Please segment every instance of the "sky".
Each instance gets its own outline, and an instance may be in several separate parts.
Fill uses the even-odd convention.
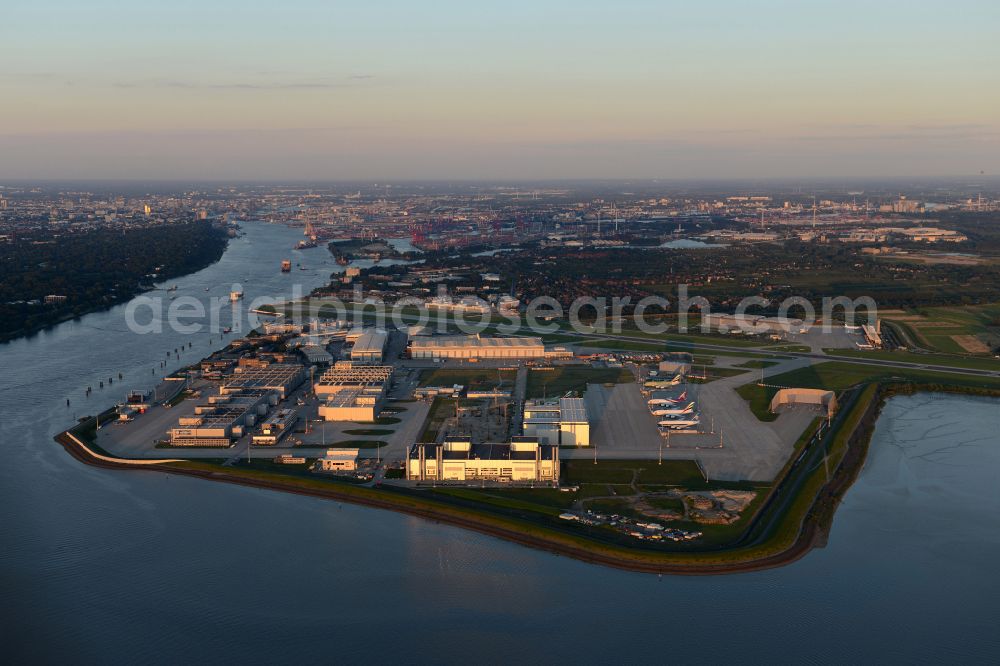
[[[0,179],[353,180],[651,178],[729,178],[962,176],[1000,173],[1000,7],[996,0],[643,1],[309,1],[1,0],[0,16]]]

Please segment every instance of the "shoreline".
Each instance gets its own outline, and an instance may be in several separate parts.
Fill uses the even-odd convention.
[[[845,450],[829,480],[807,495],[811,475],[790,480],[803,486],[789,498],[790,505],[772,518],[758,544],[742,545],[767,512],[766,502],[737,542],[727,549],[687,552],[634,549],[589,538],[487,511],[457,506],[388,486],[377,489],[320,480],[312,487],[281,480],[278,474],[262,471],[256,475],[219,470],[176,466],[177,460],[135,461],[103,455],[86,445],[71,432],[87,423],[87,419],[54,437],[70,455],[82,463],[105,469],[153,471],[337,501],[400,513],[481,533],[524,546],[589,563],[635,572],[675,575],[720,575],[766,570],[791,564],[825,543],[839,503],[863,470],[875,424],[886,401],[893,396],[925,392],[940,392],[998,397],[1000,392],[972,391],[958,387],[890,383],[864,385],[858,399],[844,413],[842,427],[828,432],[822,446],[842,440]],[[793,541],[776,552],[767,552],[767,545],[778,537],[766,531],[779,529],[783,519],[795,519],[796,511],[803,514]],[[795,469],[793,463],[782,479],[775,484],[769,502]],[[805,497],[809,500],[803,512],[795,503]],[[764,554],[753,555],[754,548],[764,548]],[[739,559],[741,549],[746,549],[746,559]],[[729,555],[733,561],[717,561]]]
[[[171,474],[177,474],[215,481],[339,501],[367,507],[388,510],[470,530],[536,549],[590,563],[641,573],[663,573],[675,575],[714,575],[767,569],[785,565],[799,559],[812,549],[814,540],[812,532],[799,539],[794,547],[774,556],[741,564],[662,564],[631,561],[624,557],[616,557],[565,544],[554,538],[548,539],[530,535],[510,527],[492,524],[484,518],[463,517],[444,510],[451,507],[442,506],[440,511],[430,506],[421,508],[394,501],[390,494],[384,498],[363,496],[334,487],[323,489],[312,489],[272,480],[256,479],[226,472],[174,467],[161,463],[141,466],[101,459],[98,455],[84,448],[68,437],[68,430],[54,437],[71,456],[85,464],[105,469],[128,470],[142,470]],[[368,488],[346,486],[356,491],[372,490]],[[497,517],[494,521],[501,522],[505,519]],[[432,501],[422,500],[429,505]]]

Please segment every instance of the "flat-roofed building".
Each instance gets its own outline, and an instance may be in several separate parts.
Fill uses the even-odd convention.
[[[544,445],[561,446],[590,446],[590,427],[584,398],[562,398],[557,401],[527,401],[524,406],[523,432],[525,436],[537,438]]]
[[[316,395],[320,397],[327,396],[345,390],[357,388],[379,388],[384,391],[388,388],[393,372],[392,366],[379,366],[358,364],[351,361],[339,361],[323,373],[317,381],[314,388]]]
[[[356,387],[331,394],[324,403],[318,407],[318,415],[326,421],[347,421],[374,422],[381,410],[381,404],[384,393],[381,389]]]
[[[264,416],[272,404],[277,402],[277,394],[272,391],[248,391],[209,396],[208,402],[196,405],[194,416],[178,418],[178,425],[170,430],[170,442],[172,446],[226,447],[230,446],[234,438],[243,437],[245,427],[252,427],[259,417]]]
[[[365,332],[357,338],[351,351],[351,360],[356,362],[371,363],[382,363],[384,352],[388,339],[388,333],[383,330],[372,329]]]
[[[264,390],[277,392],[283,400],[290,392],[302,384],[306,377],[306,371],[302,365],[292,364],[270,364],[262,367],[237,367],[232,375],[224,379],[221,390],[221,394],[235,393],[247,390]]]
[[[543,358],[547,355],[541,337],[513,337],[509,338],[485,337],[474,335],[451,335],[412,339],[409,344],[410,358],[417,359],[520,359]]]
[[[274,446],[282,439],[292,432],[299,419],[299,415],[296,409],[281,409],[264,420],[260,426],[260,432],[252,436],[253,445],[264,446]]]
[[[707,314],[702,319],[702,325],[714,330],[726,332],[735,330],[750,333],[764,334],[769,333],[795,333],[804,332],[804,322],[800,319],[784,317],[768,317],[760,315],[738,314]]]
[[[357,468],[357,464],[359,449],[355,448],[332,448],[327,450],[325,456],[316,460],[314,469],[317,471],[328,472],[355,471]]]
[[[510,443],[491,443],[473,444],[469,438],[447,437],[442,444],[415,444],[411,447],[407,461],[407,479],[419,481],[433,481],[442,483],[478,481],[502,484],[511,483],[550,483],[557,486],[559,480],[559,447],[541,444],[536,437],[513,437]]]

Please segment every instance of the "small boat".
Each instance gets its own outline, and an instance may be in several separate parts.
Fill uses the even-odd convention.
[[[171,292],[176,291],[178,287],[175,285],[171,285],[173,286],[168,287],[167,291]]]
[[[223,328],[223,333],[225,333],[227,334],[232,332],[232,328],[230,327],[227,327]]]
[[[244,296],[242,291],[235,290],[230,292],[230,299],[233,303],[239,300]]]
[[[291,261],[286,259],[281,262],[281,272],[290,272],[291,270]]]

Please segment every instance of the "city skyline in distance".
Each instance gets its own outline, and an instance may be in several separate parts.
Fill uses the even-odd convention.
[[[0,27],[6,105],[0,106],[0,179],[377,180],[747,179],[987,176],[1000,172],[1000,95],[996,83],[1000,54],[993,31],[1000,9],[991,3],[970,0],[948,4],[862,3],[721,2],[708,9],[677,3],[517,3],[474,9],[447,2],[424,8],[400,3],[330,7],[311,1],[262,8],[221,1],[206,9],[194,3],[151,2],[80,7],[64,2],[12,2]]]

